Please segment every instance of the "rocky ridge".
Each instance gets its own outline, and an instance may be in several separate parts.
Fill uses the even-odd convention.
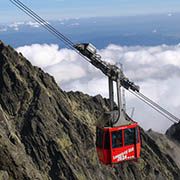
[[[24,58],[22,54],[18,54],[12,47],[4,45],[4,43],[0,41],[0,179],[37,179],[41,180],[52,179],[67,179],[72,180],[76,179],[80,180],[89,179],[95,180],[112,179],[121,179],[125,180],[132,179],[142,180],[147,179],[151,180],[156,179],[180,179],[180,170],[176,161],[167,152],[163,150],[162,145],[166,150],[167,143],[161,145],[157,142],[152,133],[142,131],[142,148],[141,159],[137,162],[128,162],[112,167],[101,165],[98,160],[95,149],[95,124],[103,113],[107,108],[108,101],[99,95],[94,97],[78,92],[65,92],[59,88],[53,77],[48,74],[43,72],[40,68],[32,66],[30,62]]]

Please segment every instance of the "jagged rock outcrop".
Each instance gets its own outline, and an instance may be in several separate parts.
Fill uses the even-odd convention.
[[[95,124],[107,108],[108,101],[104,99],[99,95],[94,97],[78,92],[63,92],[56,83],[53,77],[43,72],[40,68],[32,66],[30,62],[25,59],[22,54],[18,54],[14,49],[0,42],[0,178],[9,179],[37,179],[41,180],[52,179],[76,179],[80,180],[89,179],[95,180],[112,179],[121,179],[125,180],[132,179],[142,180],[165,179],[180,179],[180,170],[176,162],[164,151],[159,147],[157,142],[148,134],[142,130],[142,140],[143,144],[142,153],[142,158],[137,162],[128,162],[112,167],[101,165],[98,160],[95,149]]]
[[[166,154],[172,158],[180,169],[180,144],[176,141],[174,141],[165,134],[162,134],[155,132],[151,130],[150,130],[146,133],[154,140],[155,140],[158,145],[159,148],[161,152],[165,153]],[[176,124],[177,126],[179,125],[177,124]]]
[[[174,124],[166,131],[166,135],[171,139],[177,141],[179,144],[180,142],[180,122],[176,124]]]

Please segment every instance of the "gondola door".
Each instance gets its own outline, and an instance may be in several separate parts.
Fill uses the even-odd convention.
[[[110,135],[109,128],[98,128],[97,126],[96,133],[96,148],[99,160],[104,164],[111,164],[111,159],[110,142]]]

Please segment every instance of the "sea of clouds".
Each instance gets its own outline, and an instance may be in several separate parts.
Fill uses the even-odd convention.
[[[106,48],[98,50],[98,52],[104,60],[117,65],[123,64],[124,72],[126,76],[140,86],[141,92],[178,117],[180,117],[180,84],[179,86],[180,78],[180,44],[171,46],[163,45],[149,47],[139,46],[121,46],[110,44]],[[61,88],[67,91],[73,90],[74,91],[81,91],[93,95],[100,94],[105,97],[108,97],[108,82],[106,77],[97,69],[83,59],[72,50],[64,48],[62,50],[57,44],[34,44],[29,46],[25,46],[17,48],[17,51],[22,53],[32,64],[40,67],[45,71],[54,76]],[[126,105],[127,111],[130,115],[133,107],[135,110],[133,119],[139,122],[142,127],[146,129],[152,129],[163,133],[172,123],[135,97],[127,92],[126,95]]]

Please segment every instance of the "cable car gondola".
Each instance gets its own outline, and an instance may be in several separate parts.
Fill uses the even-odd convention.
[[[98,127],[96,129],[96,148],[99,160],[104,164],[109,164],[120,163],[124,161],[131,160],[135,160],[139,158],[140,156],[141,145],[140,138],[140,129],[137,123],[136,122],[132,123],[133,124],[114,127],[106,127],[102,128]]]
[[[126,114],[124,106],[123,108],[122,106],[121,89],[121,85],[119,81],[117,79],[117,97],[118,107],[114,107],[114,101],[113,82],[111,78],[109,78],[109,84],[110,108],[110,112],[106,113],[108,116],[106,115],[104,116],[105,120],[102,124],[103,125],[97,125],[96,130],[96,148],[98,157],[100,162],[107,165],[110,164],[114,164],[121,163],[125,161],[133,160],[137,160],[140,156],[141,146],[140,129],[137,122],[134,121]],[[136,85],[131,88],[136,90],[134,91],[139,91],[139,89]]]
[[[130,89],[134,91],[139,91],[139,87],[137,86],[127,78],[124,77],[123,73],[120,69],[113,65],[103,62],[96,52],[96,47],[89,43],[83,43],[79,44],[76,44],[74,47],[79,50],[82,54],[91,59],[91,63],[102,70],[109,78],[109,90],[110,108],[110,112],[105,114],[109,114],[109,117],[104,117],[106,122],[108,119],[108,124],[104,123],[103,126],[97,126],[96,131],[96,148],[98,157],[100,161],[104,164],[109,164],[120,163],[129,160],[136,159],[140,157],[141,144],[140,139],[140,129],[138,123],[129,118],[122,106],[121,91],[122,86],[127,89],[131,88]],[[114,92],[113,81],[115,81],[117,85],[117,97],[118,105],[117,110],[114,106]],[[123,81],[120,80],[123,78]]]

